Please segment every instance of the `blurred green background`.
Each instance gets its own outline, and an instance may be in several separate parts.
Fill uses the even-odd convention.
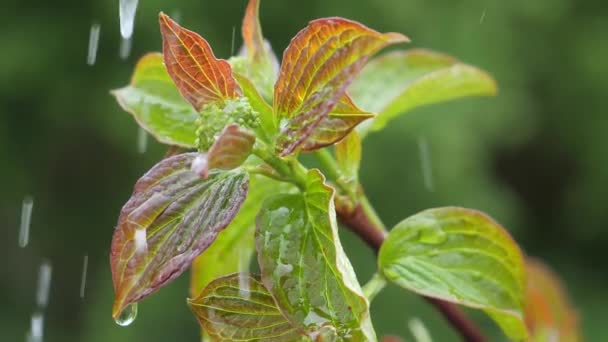
[[[337,15],[357,20],[381,31],[400,31],[412,38],[411,47],[425,47],[445,52],[489,71],[498,81],[501,90],[497,98],[470,99],[419,109],[394,121],[381,133],[369,135],[364,150],[362,180],[372,201],[389,226],[424,208],[454,204],[483,210],[507,227],[528,254],[541,257],[562,276],[579,311],[586,340],[607,341],[608,274],[604,247],[608,241],[608,171],[606,99],[608,73],[607,14],[608,3],[601,1],[549,0],[387,0],[379,1],[323,0],[292,1],[263,0],[261,16],[265,33],[277,51],[282,51],[291,37],[312,18]],[[151,140],[145,155],[137,152],[137,127],[131,116],[121,111],[108,90],[127,84],[135,62],[143,53],[161,49],[156,17],[160,10],[181,16],[180,23],[206,36],[218,56],[229,57],[233,27],[239,32],[245,0],[140,0],[131,55],[125,62],[119,58],[118,1],[45,0],[5,1],[0,40],[2,48],[0,55],[0,220],[4,231],[0,246],[0,341],[23,341],[34,309],[38,267],[44,259],[53,264],[50,300],[45,313],[45,341],[197,341],[198,328],[186,305],[187,275],[140,304],[138,321],[126,329],[116,325],[110,316],[113,293],[108,254],[111,237],[120,207],[129,198],[133,182],[163,155],[165,148]],[[426,323],[436,341],[458,340],[447,324],[421,299],[392,287],[380,295],[372,305],[373,321],[379,333],[409,336],[407,321],[416,316]],[[353,236],[342,232],[361,283],[374,272],[373,254]],[[30,244],[22,250],[17,243],[22,199],[29,194],[34,198]],[[86,65],[89,30],[94,21],[102,26],[96,65]],[[428,143],[434,187],[425,188],[420,162],[419,141]],[[482,315],[472,313],[495,342],[504,340],[495,326]],[[84,254],[90,256],[85,298],[78,296]],[[242,43],[237,33],[236,47]]]

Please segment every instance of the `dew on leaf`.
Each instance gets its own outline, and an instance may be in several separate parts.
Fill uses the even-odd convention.
[[[19,246],[23,248],[26,247],[29,242],[30,226],[31,222],[31,218],[33,207],[33,198],[30,196],[26,196],[23,201],[22,204],[21,219],[19,235]]]
[[[95,64],[97,55],[101,27],[99,23],[95,23],[91,25],[90,31],[88,49],[87,60],[87,64],[91,66]]]
[[[85,294],[85,289],[87,276],[88,262],[88,255],[84,255],[83,262],[83,266],[81,278],[80,293],[80,298],[84,298]]]
[[[429,149],[428,144],[425,138],[421,136],[418,140],[418,145],[420,157],[421,167],[423,178],[424,184],[427,190],[431,192],[434,191],[432,168]]]
[[[37,296],[36,295],[37,301],[37,305],[42,308],[46,307],[48,300],[50,287],[51,283],[52,269],[50,262],[44,261],[41,265],[39,271],[38,279]]]
[[[114,321],[119,325],[124,327],[128,326],[134,322],[137,316],[138,308],[137,303],[132,303],[125,307],[118,317]]]
[[[134,22],[138,4],[138,0],[120,0],[119,8],[119,12],[120,26],[121,36],[125,39],[129,39],[133,34]]]

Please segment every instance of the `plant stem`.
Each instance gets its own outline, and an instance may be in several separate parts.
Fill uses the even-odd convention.
[[[385,278],[381,275],[379,273],[375,273],[369,281],[364,285],[362,289],[364,294],[367,298],[370,303],[371,303],[377,294],[385,287],[387,283]]]

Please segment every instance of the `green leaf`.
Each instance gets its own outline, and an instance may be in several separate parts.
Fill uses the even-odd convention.
[[[376,118],[359,126],[359,132],[363,138],[371,131],[381,130],[391,120],[397,116],[417,107],[467,96],[480,96],[495,95],[497,89],[495,81],[485,72],[472,66],[464,64],[449,56],[428,50],[418,49],[390,53],[373,60],[365,67],[349,89],[350,93],[357,104],[363,108],[378,114]]]
[[[260,125],[262,128],[264,134],[257,134],[265,141],[269,143],[271,138],[275,136],[277,132],[277,125],[272,108],[260,94],[253,83],[246,77],[238,73],[234,73],[233,75],[239,84],[244,94],[248,99],[253,110],[259,113]]]
[[[137,64],[129,86],[112,91],[120,106],[126,111],[132,114],[140,126],[162,143],[190,148],[195,147],[196,133],[196,127],[195,122],[198,117],[197,113],[188,102],[184,100],[169,76],[163,63],[163,56],[159,53],[150,53],[141,58]]]
[[[353,269],[341,246],[338,234],[333,202],[334,190],[325,184],[323,175],[316,169],[307,174],[305,194],[282,195],[274,196],[265,202],[257,219],[256,244],[263,282],[275,298],[283,314],[292,322],[303,329],[312,337],[321,334],[334,334],[347,341],[376,341],[369,314],[368,303],[363,294]]]
[[[336,157],[337,163],[346,184],[352,185],[355,189],[350,190],[356,190],[358,182],[358,173],[362,156],[362,147],[361,140],[357,132],[354,131],[349,134],[341,141],[336,146]]]
[[[427,210],[412,216],[397,224],[390,233],[380,249],[378,258],[379,268],[386,278],[402,287],[423,295],[484,310],[497,322],[509,337],[518,340],[526,338],[527,332],[523,318],[523,307],[525,291],[525,269],[523,256],[518,246],[504,229],[489,217],[477,211],[461,208],[448,207]]]
[[[239,273],[226,276],[212,281],[201,293],[197,298],[188,300],[189,305],[199,322],[203,330],[209,334],[214,340],[223,341],[257,341],[282,342],[301,341],[304,333],[292,325],[281,313],[277,307],[272,296],[257,277],[244,273]]]
[[[192,170],[198,174],[203,178],[207,178],[210,169],[214,169],[231,170],[241,165],[251,153],[255,140],[255,135],[248,130],[240,127],[236,124],[228,125],[219,133],[211,147],[206,153],[202,153],[197,156],[193,162],[192,166]]]
[[[278,138],[276,150],[282,157],[296,152],[345,94],[346,89],[371,56],[381,49],[391,44],[409,41],[407,37],[397,33],[379,33],[359,23],[341,18],[334,17],[314,20],[294,37],[285,51],[278,79],[275,85],[275,93],[273,106],[275,113],[281,122],[281,133]]]
[[[230,273],[242,272],[249,266],[251,257],[255,248],[254,243],[255,218],[264,200],[270,196],[280,193],[288,193],[296,187],[288,183],[279,182],[263,176],[257,176],[251,175],[249,187],[246,199],[235,218],[218,236],[214,243],[198,257],[194,261],[192,268],[190,295],[194,299],[206,285],[214,279]]]
[[[118,317],[128,304],[137,302],[153,293],[185,271],[196,257],[206,249],[215,239],[218,233],[230,223],[239,210],[246,196],[248,183],[248,174],[242,170],[224,171],[212,171],[207,179],[202,179],[189,169],[197,153],[186,153],[162,160],[135,183],[134,192],[129,200],[123,207],[113,236],[110,257],[115,295],[113,314],[114,318]]]

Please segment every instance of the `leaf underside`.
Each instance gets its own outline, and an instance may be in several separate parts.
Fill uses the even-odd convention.
[[[523,321],[523,309],[525,282],[525,271],[522,254],[519,248],[506,231],[490,218],[480,212],[463,208],[448,207],[427,210],[406,219],[397,225],[390,233],[380,249],[378,261],[380,269],[387,279],[400,286],[420,294],[483,310],[494,319],[508,336],[514,339],[524,339],[528,333]]]
[[[283,156],[293,153],[304,143],[343,96],[348,86],[370,57],[377,51],[390,44],[409,41],[405,36],[395,33],[382,34],[368,28],[361,24],[341,18],[325,18],[313,21],[295,36],[284,53],[279,77],[275,85],[274,110],[282,124],[282,129],[277,144],[277,153]]]
[[[195,121],[198,115],[191,105],[185,101],[175,86],[164,65],[162,54],[158,53],[149,53],[142,57],[138,62],[129,85],[125,87],[112,91],[120,106],[126,111],[132,114],[140,126],[162,143],[190,148],[195,147],[196,131]]]
[[[128,304],[139,301],[151,294],[186,270],[194,259],[212,243],[219,232],[229,224],[238,211],[246,197],[248,182],[248,174],[241,170],[210,172],[208,179],[202,179],[190,170],[191,164],[197,153],[186,153],[162,160],[136,182],[132,196],[122,209],[112,240],[111,253],[111,264],[115,295],[113,316],[117,317]]]
[[[318,170],[312,170],[308,172],[306,192],[302,194],[274,196],[265,202],[257,219],[256,244],[263,282],[275,298],[285,317],[312,336],[319,333],[323,327],[332,327],[331,331],[347,341],[375,341],[375,335],[370,321],[367,301],[363,295],[351,265],[340,244],[333,205],[333,189],[324,184],[324,178]]]
[[[218,341],[257,341],[282,342],[301,341],[303,337],[303,332],[294,327],[287,319],[283,317],[272,296],[257,277],[246,273],[236,273],[214,280],[205,288],[197,298],[188,300],[189,305],[205,332]]]

